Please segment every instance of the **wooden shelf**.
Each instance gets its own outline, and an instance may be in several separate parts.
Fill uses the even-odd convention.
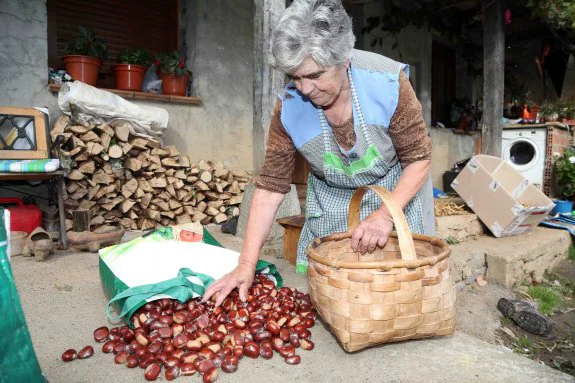
[[[193,97],[179,96],[158,94],[152,93],[148,93],[133,91],[129,91],[114,89],[102,89],[110,92],[122,97],[126,99],[132,99],[150,101],[156,101],[172,103],[179,104],[187,104],[198,105],[202,104],[202,99],[199,97]],[[48,84],[48,87],[51,92],[59,92],[61,85],[57,84]]]

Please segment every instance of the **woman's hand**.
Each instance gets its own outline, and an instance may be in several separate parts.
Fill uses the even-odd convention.
[[[203,303],[209,300],[214,294],[218,293],[215,303],[215,307],[220,306],[233,289],[237,287],[239,290],[240,299],[245,303],[247,296],[247,292],[253,281],[255,272],[255,266],[251,266],[247,264],[240,263],[235,269],[210,285],[203,295],[201,302]]]
[[[383,247],[386,243],[393,228],[393,221],[389,211],[382,209],[378,209],[365,218],[356,228],[352,234],[351,241],[351,246],[354,251],[359,251],[362,255],[367,252],[372,253],[376,248],[376,246]]]

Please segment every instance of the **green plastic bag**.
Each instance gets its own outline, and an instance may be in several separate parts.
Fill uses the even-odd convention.
[[[35,354],[17,291],[15,286],[7,252],[7,234],[4,222],[5,210],[0,207],[0,311],[2,315],[0,322],[0,366],[0,383],[25,383],[48,382],[43,375]]]
[[[99,270],[101,282],[105,293],[109,300],[107,314],[110,321],[114,323],[123,319],[130,324],[130,318],[137,310],[149,301],[167,297],[184,302],[202,295],[210,284],[237,265],[238,253],[225,249],[202,227],[194,240],[177,240],[182,236],[177,233],[178,228],[162,227],[149,234],[125,243],[100,250]],[[274,264],[260,260],[256,266],[256,274],[263,274],[274,282],[278,287],[282,287],[282,278]],[[112,307],[118,315],[111,313]]]

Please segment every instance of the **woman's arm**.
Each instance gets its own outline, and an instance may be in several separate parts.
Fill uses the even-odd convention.
[[[284,194],[276,193],[261,189],[256,189],[252,197],[247,226],[242,249],[238,262],[238,266],[231,272],[209,286],[202,299],[202,303],[206,301],[216,293],[218,294],[215,304],[219,306],[231,291],[237,287],[242,301],[246,300],[248,290],[253,281],[256,265],[259,257],[260,251],[270,231],[278,208],[285,196]]]

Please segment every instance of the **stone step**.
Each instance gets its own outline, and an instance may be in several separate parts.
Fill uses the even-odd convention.
[[[525,280],[530,281],[541,282],[545,271],[554,269],[564,260],[571,244],[570,235],[567,231],[538,227],[531,232],[517,236],[498,238],[488,235],[479,235],[476,240],[470,240],[451,246],[452,250],[451,259],[453,270],[453,276],[456,281],[473,282],[478,275],[486,275],[488,281],[497,283],[508,288],[519,285]]]

